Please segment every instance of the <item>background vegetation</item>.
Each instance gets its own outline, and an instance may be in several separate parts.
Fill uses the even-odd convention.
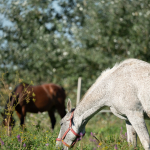
[[[59,1],[55,0],[2,0],[0,6],[1,19],[0,24],[0,74],[7,72],[5,78],[8,84],[13,84],[16,73],[27,82],[33,81],[36,84],[51,82],[61,84],[67,90],[69,97],[75,99],[76,88],[78,76],[82,76],[82,93],[83,95],[104,69],[111,67],[117,62],[119,62],[127,58],[137,58],[150,62],[150,5],[149,0],[100,0],[63,0]]]
[[[19,128],[19,123],[18,118],[16,115],[15,118],[17,121],[17,123],[14,129],[13,128],[12,137],[6,136],[6,130],[5,128],[1,128],[0,133],[0,145],[1,149],[8,150],[8,149],[15,150],[56,150],[55,145],[55,139],[56,139],[59,132],[60,127],[59,123],[60,119],[58,115],[56,113],[57,119],[57,123],[53,133],[50,129],[50,124],[49,120],[48,115],[47,113],[43,113],[39,114],[28,114],[26,120],[26,131],[24,131]],[[98,114],[90,120],[86,127],[86,133],[82,140],[78,142],[77,143],[73,149],[74,150],[133,150],[133,148],[128,146],[126,139],[126,135],[125,122],[121,120],[113,115],[109,114],[105,113],[107,114]],[[135,150],[144,150],[138,138],[138,146]],[[150,124],[147,120],[146,124],[147,122],[148,129],[150,129]],[[94,136],[100,141],[98,141],[92,136]]]
[[[150,0],[89,0],[37,0],[1,0],[0,5],[0,77],[4,76],[5,84],[5,88],[2,79],[0,83],[0,106],[4,105],[9,92],[16,86],[16,76],[17,80],[21,79],[26,82],[30,83],[32,80],[35,85],[39,84],[52,82],[61,85],[66,89],[67,97],[71,98],[75,107],[77,82],[78,76],[82,77],[82,96],[101,73],[105,69],[112,66],[116,63],[128,58],[138,58],[150,62]],[[112,133],[115,134],[120,130],[120,122],[118,130],[116,123]],[[103,118],[102,122],[107,122],[107,118]],[[89,125],[96,124],[95,120]],[[105,126],[104,131],[108,130],[107,126]],[[108,139],[107,138],[104,134],[104,139]],[[4,88],[8,89],[6,93]],[[112,126],[108,123],[108,127]],[[94,129],[98,132],[96,128],[95,126]],[[115,122],[116,118],[112,121]],[[17,134],[20,134],[18,130]]]

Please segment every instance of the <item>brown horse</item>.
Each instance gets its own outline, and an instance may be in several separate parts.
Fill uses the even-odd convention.
[[[64,117],[66,113],[65,108],[65,100],[66,96],[65,91],[62,87],[54,84],[45,84],[36,86],[32,86],[28,84],[24,83],[21,83],[14,89],[11,96],[7,101],[3,115],[3,123],[5,126],[9,126],[13,127],[15,124],[15,122],[12,116],[14,108],[20,120],[20,124],[21,126],[24,125],[26,113],[28,112],[35,113],[41,112],[48,111],[49,116],[51,120],[52,128],[53,130],[56,122],[56,120],[54,115],[54,111],[57,110],[61,118],[63,118]]]

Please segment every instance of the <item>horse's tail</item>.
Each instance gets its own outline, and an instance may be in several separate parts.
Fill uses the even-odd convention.
[[[11,93],[10,101],[12,101],[13,96],[16,92],[19,86],[23,84],[21,83],[18,85],[17,85]],[[8,100],[9,102],[9,99]]]

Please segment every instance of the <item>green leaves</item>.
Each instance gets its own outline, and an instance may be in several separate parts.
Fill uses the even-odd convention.
[[[35,97],[35,93],[33,92],[32,91],[32,96]]]
[[[2,13],[9,23],[5,25],[1,21],[0,24],[1,35],[0,42],[0,75],[4,72],[9,71],[5,77],[9,84],[13,82],[17,70],[21,79],[22,77],[26,83],[32,80],[36,84],[51,82],[63,85],[70,91],[76,91],[76,86],[78,77],[81,76],[83,82],[82,93],[85,93],[89,87],[101,73],[105,69],[114,65],[115,63],[131,57],[138,58],[146,61],[150,61],[150,16],[149,5],[148,1],[141,0],[143,1],[116,0],[110,1],[106,0],[100,1],[97,0],[93,2],[92,0],[82,1],[77,0],[75,1],[68,0],[56,1],[41,1],[33,0],[13,1],[5,0],[0,7],[0,13]],[[76,97],[76,93],[74,92],[74,98]]]

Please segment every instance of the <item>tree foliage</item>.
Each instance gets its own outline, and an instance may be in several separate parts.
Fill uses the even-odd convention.
[[[94,81],[101,73],[105,69],[114,65],[115,63],[127,58],[137,58],[150,62],[150,5],[148,0],[111,0],[113,1],[105,0],[100,1],[84,0],[65,0],[59,1],[47,0],[3,0],[0,6],[0,13],[10,22],[9,25],[4,25],[4,22],[0,22],[1,37],[0,40],[0,58],[1,73],[8,71],[6,78],[9,84],[13,82],[16,71],[21,75],[19,76],[27,81],[33,80],[37,84],[45,82],[51,82],[59,84],[65,87],[70,95],[76,92],[76,88],[77,80],[80,75],[83,79],[82,88],[84,93]]]

